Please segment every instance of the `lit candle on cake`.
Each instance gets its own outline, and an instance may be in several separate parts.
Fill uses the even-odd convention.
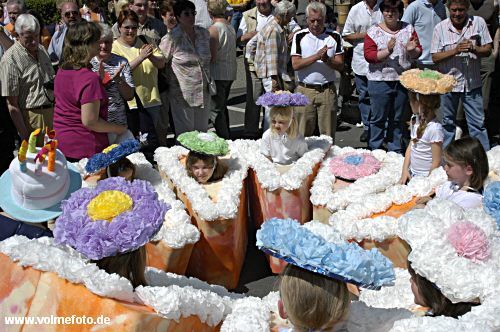
[[[56,171],[55,170],[56,155],[57,141],[53,140],[48,144],[50,145],[48,155],[48,171],[52,172]]]
[[[37,137],[41,130],[38,128],[30,134],[28,145],[28,152],[32,153],[36,153],[36,149]]]

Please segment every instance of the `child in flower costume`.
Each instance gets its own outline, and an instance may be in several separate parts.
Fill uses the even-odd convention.
[[[309,149],[302,135],[298,133],[298,125],[294,115],[293,106],[304,106],[308,104],[307,98],[303,95],[299,93],[292,93],[284,91],[279,91],[275,93],[268,92],[258,98],[257,103],[259,105],[270,107],[270,116],[271,124],[269,129],[265,131],[262,137],[260,149],[261,153],[267,157],[275,163],[287,165],[297,161]]]
[[[214,133],[201,133],[197,131],[182,133],[178,138],[178,142],[189,150],[186,161],[186,168],[188,175],[194,178],[198,183],[203,184],[220,180],[223,178],[227,170],[227,166],[217,157],[226,155],[229,151],[228,144],[225,140],[219,137]]]
[[[280,280],[280,299],[278,303],[279,312],[282,318],[287,318],[294,326],[293,331],[332,331],[349,313],[350,300],[346,282],[370,289],[378,289],[383,286],[392,284],[395,278],[393,267],[390,261],[375,249],[369,251],[363,249],[356,244],[346,242],[339,238],[332,242],[328,242],[324,239],[296,221],[288,219],[271,219],[264,223],[257,233],[257,246],[265,252],[289,263],[281,275]]]
[[[134,139],[128,139],[119,144],[114,144],[108,147],[101,152],[96,154],[90,158],[85,166],[85,170],[88,174],[85,178],[85,180],[89,181],[93,178],[97,178],[96,181],[111,177],[121,176],[130,181],[132,181],[135,177],[135,166],[126,157],[131,154],[139,151],[141,144],[140,142]]]
[[[63,202],[62,207],[63,212],[56,222],[54,232],[55,244],[67,244],[97,264],[97,266],[109,273],[115,273],[130,280],[133,286],[145,285],[144,271],[146,260],[145,244],[149,242],[159,230],[163,224],[165,214],[170,207],[158,199],[153,187],[147,182],[142,180],[128,181],[122,177],[112,177],[98,182],[95,188],[83,188],[73,193],[69,199]]]

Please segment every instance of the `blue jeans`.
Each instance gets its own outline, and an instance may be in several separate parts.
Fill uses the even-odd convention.
[[[359,108],[362,121],[365,131],[368,131],[369,127],[369,122],[371,109],[369,93],[368,92],[368,81],[366,76],[356,75],[355,76],[355,82],[356,88],[358,92],[358,108]]]
[[[407,90],[397,81],[372,81],[368,80],[368,89],[370,93],[371,103],[371,112],[369,122],[369,139],[368,143],[370,150],[378,149],[382,147],[385,137],[387,141],[387,147],[388,151],[393,151],[399,153],[403,153],[401,144],[402,130],[401,118],[408,101]]]
[[[444,139],[443,146],[445,147],[454,140],[456,127],[456,117],[459,100],[462,100],[465,114],[470,136],[478,139],[487,152],[490,148],[487,131],[484,125],[484,114],[483,101],[481,87],[480,87],[468,92],[453,92],[445,94],[441,96],[441,101],[442,123],[444,131]]]
[[[231,20],[231,25],[235,30],[235,32],[238,32],[239,25],[243,15],[243,11],[233,11],[233,14]]]

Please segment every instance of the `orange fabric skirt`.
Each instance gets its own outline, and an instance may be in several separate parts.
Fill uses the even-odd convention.
[[[106,331],[153,331],[157,330],[166,331],[218,331],[220,326],[211,327],[201,321],[197,316],[181,317],[178,322],[160,317],[154,310],[146,306],[102,297],[90,292],[84,285],[72,283],[59,277],[55,273],[40,271],[30,267],[23,268],[4,254],[0,254],[0,265],[2,269],[0,276],[0,317],[30,317],[34,319],[53,316],[70,318],[74,315],[81,317],[92,317],[95,323],[102,316],[110,319],[111,324],[35,325],[5,325],[4,318],[0,322],[0,331],[89,331],[93,330]]]
[[[312,216],[312,206],[310,202],[310,188],[320,166],[320,162],[314,166],[313,171],[303,182],[299,189],[291,190],[286,190],[282,188],[272,191],[270,191],[262,187],[254,170],[249,169],[249,184],[250,206],[256,229],[259,229],[266,220],[273,218],[279,218],[283,219],[288,218],[297,220],[302,224],[311,220]],[[270,266],[273,273],[281,273],[286,265],[284,261],[267,255]]]

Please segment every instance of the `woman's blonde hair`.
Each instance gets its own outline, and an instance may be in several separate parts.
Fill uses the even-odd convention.
[[[93,22],[88,22],[83,20],[69,27],[65,37],[64,43],[62,68],[67,69],[78,69],[88,67],[91,59],[94,56],[90,54],[90,46],[95,43],[98,43],[101,37],[101,30],[98,24]]]
[[[199,160],[203,161],[204,163],[211,167],[216,167],[211,177],[207,182],[212,182],[217,181],[222,179],[226,173],[228,168],[225,164],[219,161],[218,157],[202,154],[192,151],[190,151],[187,156],[186,163],[186,168],[187,172],[190,177],[195,178],[195,177],[191,170],[192,166]]]
[[[287,315],[289,319],[296,329],[303,330],[329,330],[346,317],[348,313],[350,300],[347,286],[344,282],[315,273],[290,264],[289,263],[282,274],[279,287],[280,297]]]
[[[294,115],[294,111],[292,107],[271,107],[270,114],[270,119],[272,120],[277,118],[281,118],[281,119],[290,121],[290,125],[286,132],[291,139],[295,138],[298,134],[298,125]],[[271,132],[275,133],[273,126],[271,126]]]

